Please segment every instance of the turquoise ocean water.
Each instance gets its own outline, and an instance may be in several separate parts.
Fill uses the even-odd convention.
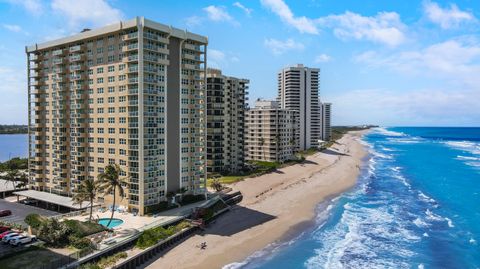
[[[299,231],[294,239],[273,244],[257,252],[246,260],[225,266],[224,268],[409,268],[480,268],[480,128],[410,128],[376,128],[362,140],[369,152],[357,184],[353,189],[332,200],[319,205],[316,219],[309,229]]]

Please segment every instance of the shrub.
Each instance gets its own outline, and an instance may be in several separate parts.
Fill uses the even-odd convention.
[[[128,256],[126,252],[122,252],[100,259],[100,261],[95,265],[98,267],[94,267],[95,269],[98,268],[107,268],[111,267],[116,264],[116,262],[127,257]]]
[[[71,232],[67,225],[55,219],[48,219],[39,226],[38,233],[38,237],[50,245],[54,247],[61,247],[65,246],[69,243],[68,237]]]
[[[72,232],[75,236],[80,238],[106,230],[107,229],[103,226],[95,222],[83,222],[76,220],[66,220],[62,222],[69,227]]]
[[[45,219],[43,218],[38,214],[30,214],[26,216],[24,221],[32,228],[37,229],[43,223]]]
[[[79,238],[74,235],[71,235],[67,238],[69,238],[70,246],[74,247],[78,249],[84,249],[89,248],[93,246],[91,241],[87,238]]]
[[[168,228],[158,227],[148,229],[142,232],[136,243],[136,247],[143,249],[147,248],[154,245],[158,242],[167,238],[171,236],[185,228],[191,225],[187,222],[180,222],[179,224],[170,226]]]

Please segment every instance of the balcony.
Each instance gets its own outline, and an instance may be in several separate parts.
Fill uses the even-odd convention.
[[[138,43],[133,43],[126,45],[122,47],[122,51],[125,52],[135,51],[138,50]]]
[[[122,40],[126,41],[133,40],[138,38],[138,32],[134,32],[132,33],[126,34],[122,36]]]
[[[52,52],[53,57],[54,56],[59,56],[64,54],[64,50],[62,49],[58,49]]]
[[[32,63],[34,64],[30,64],[29,68],[33,70],[35,69],[39,69],[40,65],[36,63]]]
[[[193,70],[200,70],[199,66],[198,65],[188,64],[182,64],[182,69]]]
[[[84,57],[83,55],[72,55],[74,56],[70,56],[69,59],[70,62],[76,62],[81,61],[85,58]]]
[[[138,62],[138,55],[131,55],[129,56],[124,58],[126,62]]]
[[[202,52],[203,54],[203,50],[201,46],[199,45],[188,44],[184,44],[184,49],[193,50],[191,51]]]
[[[64,60],[61,58],[56,58],[52,60],[52,63],[55,65],[60,65],[64,63]]]
[[[69,52],[73,52],[71,53],[81,51],[83,47],[83,45],[75,45],[77,46],[73,46],[69,48]]]

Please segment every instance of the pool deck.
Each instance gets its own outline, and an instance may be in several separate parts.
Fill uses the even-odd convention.
[[[133,214],[125,212],[123,213],[115,212],[113,218],[116,219],[120,219],[124,221],[122,224],[113,228],[116,231],[131,229],[134,229],[140,231],[153,227],[167,225],[172,222],[182,219],[191,214],[193,209],[205,203],[207,201],[201,201],[195,203],[165,211],[158,213],[152,216],[134,216]],[[111,211],[100,212],[98,210],[93,212],[93,219],[111,218]],[[88,211],[84,214],[79,216],[70,217],[67,219],[73,219],[83,221],[87,221],[89,216]]]

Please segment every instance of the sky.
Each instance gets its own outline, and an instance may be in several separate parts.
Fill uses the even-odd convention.
[[[222,69],[224,74],[250,79],[250,103],[259,98],[275,98],[277,91],[276,73],[284,66],[300,63],[321,69],[320,97],[322,102],[332,102],[332,125],[376,124],[384,126],[480,126],[480,0],[439,1],[355,0],[287,0],[193,1],[165,0],[160,1],[92,0],[0,0],[0,124],[27,124],[26,46],[78,33],[85,28],[94,28],[140,16],[209,37],[208,66]]]

